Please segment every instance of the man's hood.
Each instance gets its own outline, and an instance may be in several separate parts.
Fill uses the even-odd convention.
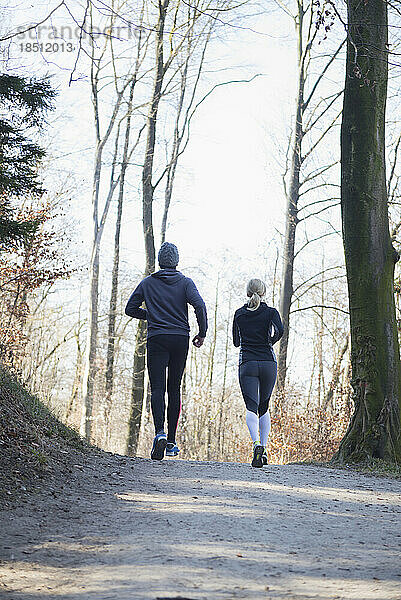
[[[184,278],[183,274],[175,269],[162,269],[150,275],[161,280],[169,285],[173,285],[177,283]]]

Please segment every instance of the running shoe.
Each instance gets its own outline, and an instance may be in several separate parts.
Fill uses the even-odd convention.
[[[263,458],[264,447],[255,441],[254,446],[252,463],[252,467],[256,467],[259,468],[263,467],[263,461],[262,456]]]
[[[263,465],[267,465],[268,464],[268,460],[266,448],[264,448],[264,451],[262,455],[262,459]]]
[[[156,460],[162,460],[164,456],[164,452],[167,445],[167,437],[165,433],[161,432],[156,435],[154,439],[152,448],[151,453],[151,459]]]
[[[177,456],[180,450],[179,449],[176,443],[170,442],[168,442],[166,448],[166,456]]]

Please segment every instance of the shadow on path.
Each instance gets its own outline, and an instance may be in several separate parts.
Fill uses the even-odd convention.
[[[245,598],[254,600],[274,598],[315,599],[401,600],[401,493],[401,482],[324,468],[298,465],[274,466],[259,470],[240,464],[168,460],[158,463],[148,460],[109,456],[89,458],[87,465],[76,465],[72,480],[54,491],[44,489],[40,495],[31,497],[30,502],[2,514],[2,540],[0,574],[1,597],[16,600],[36,600],[40,598],[116,600],[134,599],[183,598],[191,600]]]

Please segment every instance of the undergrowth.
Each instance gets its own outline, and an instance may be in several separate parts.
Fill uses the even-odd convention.
[[[56,471],[68,469],[71,459],[71,453],[81,453],[86,451],[90,448],[75,431],[61,423],[37,397],[29,392],[23,385],[4,368],[0,366],[0,502],[4,503],[39,485],[41,481]]]
[[[360,463],[345,463],[334,460],[323,462],[316,460],[307,460],[294,462],[294,464],[326,467],[334,469],[341,469],[354,471],[361,474],[370,475],[377,477],[383,477],[395,479],[401,479],[401,465],[390,463],[382,459],[372,458],[371,460]]]

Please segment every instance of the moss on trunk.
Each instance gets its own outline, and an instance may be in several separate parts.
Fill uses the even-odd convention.
[[[355,410],[350,425],[334,460],[361,462],[375,457],[395,462],[401,461],[400,417],[401,374],[393,288],[394,266],[397,256],[391,244],[388,221],[385,163],[385,114],[388,72],[387,61],[387,5],[381,0],[370,0],[366,4],[355,0],[348,0],[348,15],[349,31],[343,117],[341,135],[341,161],[342,167],[341,196],[343,235],[350,308],[352,381]]]

